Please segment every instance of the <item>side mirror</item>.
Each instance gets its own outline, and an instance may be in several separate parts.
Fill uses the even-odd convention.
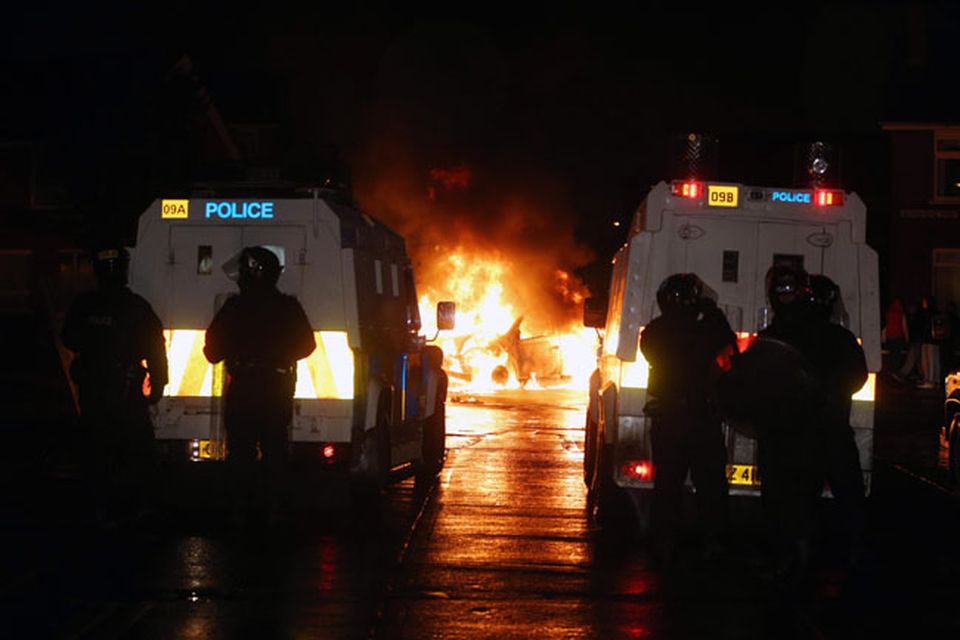
[[[437,303],[437,326],[438,330],[450,330],[454,329],[455,325],[456,306],[454,302],[450,301],[442,301]]]
[[[583,323],[585,327],[592,328],[602,328],[606,326],[608,307],[607,299],[589,297],[584,300],[583,317]]]

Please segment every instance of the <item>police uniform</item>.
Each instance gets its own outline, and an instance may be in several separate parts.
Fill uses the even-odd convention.
[[[708,536],[715,537],[721,533],[726,515],[727,484],[725,471],[726,455],[719,414],[713,398],[716,378],[719,373],[717,356],[736,351],[736,338],[722,313],[711,301],[703,299],[696,290],[688,308],[672,310],[661,301],[662,315],[653,319],[641,334],[640,349],[651,367],[646,412],[652,419],[652,449],[655,473],[652,521],[655,540],[661,553],[671,554],[679,527],[684,482],[689,469],[695,487],[700,519]],[[674,279],[687,278],[688,282],[699,282],[693,274],[678,274]],[[671,286],[669,277],[660,290]]]
[[[816,275],[811,277],[814,307],[814,317],[811,325],[808,356],[821,381],[824,395],[822,422],[819,429],[823,478],[827,481],[845,520],[851,544],[858,544],[864,522],[865,488],[855,435],[850,425],[852,395],[866,383],[868,374],[863,350],[853,333],[841,326],[830,321],[834,305],[839,299],[839,288],[825,276]]]
[[[258,445],[265,467],[266,488],[272,501],[282,500],[288,441],[288,429],[292,416],[297,360],[308,356],[315,348],[314,334],[304,311],[297,299],[279,292],[275,285],[280,272],[279,263],[268,250],[257,247],[245,249],[241,257],[240,294],[229,298],[216,314],[206,333],[204,352],[211,364],[225,361],[227,373],[224,416],[227,439],[227,462],[239,508],[246,509],[252,500],[256,486],[256,466]],[[250,261],[266,267],[249,276]]]
[[[822,489],[823,469],[822,446],[822,429],[826,398],[821,371],[813,357],[817,336],[815,331],[808,274],[804,270],[775,265],[768,273],[767,293],[775,313],[771,325],[758,333],[758,350],[766,343],[783,345],[782,351],[754,352],[754,346],[747,350],[746,359],[736,366],[757,367],[758,363],[774,367],[770,383],[778,388],[756,397],[758,420],[758,451],[763,507],[772,526],[777,548],[776,572],[784,579],[795,580],[806,571],[813,528],[815,506]],[[778,406],[770,406],[771,398]]]
[[[168,378],[166,354],[161,322],[147,301],[126,287],[126,269],[128,258],[125,249],[110,249],[95,252],[94,269],[98,279],[98,289],[77,296],[68,309],[61,335],[64,346],[75,353],[70,369],[71,376],[78,389],[81,418],[89,451],[86,457],[102,511],[131,509],[144,499],[155,461],[153,429],[147,404],[160,400]]]
[[[782,313],[780,323],[775,317],[770,327],[760,332],[756,343],[744,354],[750,357],[755,345],[759,349],[766,343],[778,342],[791,351],[789,356],[777,355],[776,365],[769,373],[770,384],[780,387],[765,395],[758,394],[756,400],[761,406],[758,433],[758,460],[761,478],[761,491],[764,510],[773,528],[778,554],[778,569],[787,577],[797,577],[806,569],[813,526],[816,501],[822,489],[823,468],[820,427],[822,422],[824,396],[817,370],[808,357],[809,332],[791,322],[784,322]]]

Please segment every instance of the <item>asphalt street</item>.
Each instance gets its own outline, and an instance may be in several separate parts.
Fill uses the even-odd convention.
[[[757,500],[734,501],[728,555],[705,565],[690,545],[674,570],[658,571],[627,520],[600,526],[589,518],[581,472],[583,397],[568,391],[506,392],[482,396],[453,394],[448,406],[448,460],[436,483],[418,487],[410,479],[388,488],[378,502],[352,503],[337,484],[300,487],[305,494],[322,495],[280,527],[233,530],[217,502],[215,472],[198,484],[191,498],[140,524],[102,530],[91,520],[85,486],[71,465],[69,440],[6,472],[3,511],[4,559],[0,594],[8,637],[123,638],[701,638],[876,637],[894,632],[913,637],[954,637],[960,628],[960,614],[952,604],[960,592],[957,494],[939,466],[933,416],[937,395],[883,386],[877,445],[878,468],[870,505],[867,550],[851,568],[836,549],[837,518],[830,503],[823,504],[810,581],[786,594],[768,581],[762,518]]]

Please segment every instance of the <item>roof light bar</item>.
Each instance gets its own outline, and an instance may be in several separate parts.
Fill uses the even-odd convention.
[[[817,189],[814,193],[814,203],[818,206],[839,206],[843,204],[844,200],[844,192],[840,190]]]
[[[691,199],[697,199],[701,197],[704,191],[702,183],[694,181],[677,181],[671,183],[671,191],[672,195],[678,196]]]

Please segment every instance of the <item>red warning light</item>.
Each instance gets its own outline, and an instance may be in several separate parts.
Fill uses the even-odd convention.
[[[827,190],[819,189],[814,192],[814,203],[818,206],[837,206],[843,204],[843,192],[836,190]]]
[[[328,460],[334,458],[336,451],[334,444],[326,444],[323,448],[323,457]]]
[[[654,471],[653,466],[648,460],[631,460],[626,462],[622,466],[622,471],[623,475],[631,479],[645,481],[652,480]]]
[[[701,197],[703,192],[703,187],[702,183],[691,181],[686,181],[682,182],[675,182],[671,184],[671,193],[674,195],[692,199],[696,199]]]

